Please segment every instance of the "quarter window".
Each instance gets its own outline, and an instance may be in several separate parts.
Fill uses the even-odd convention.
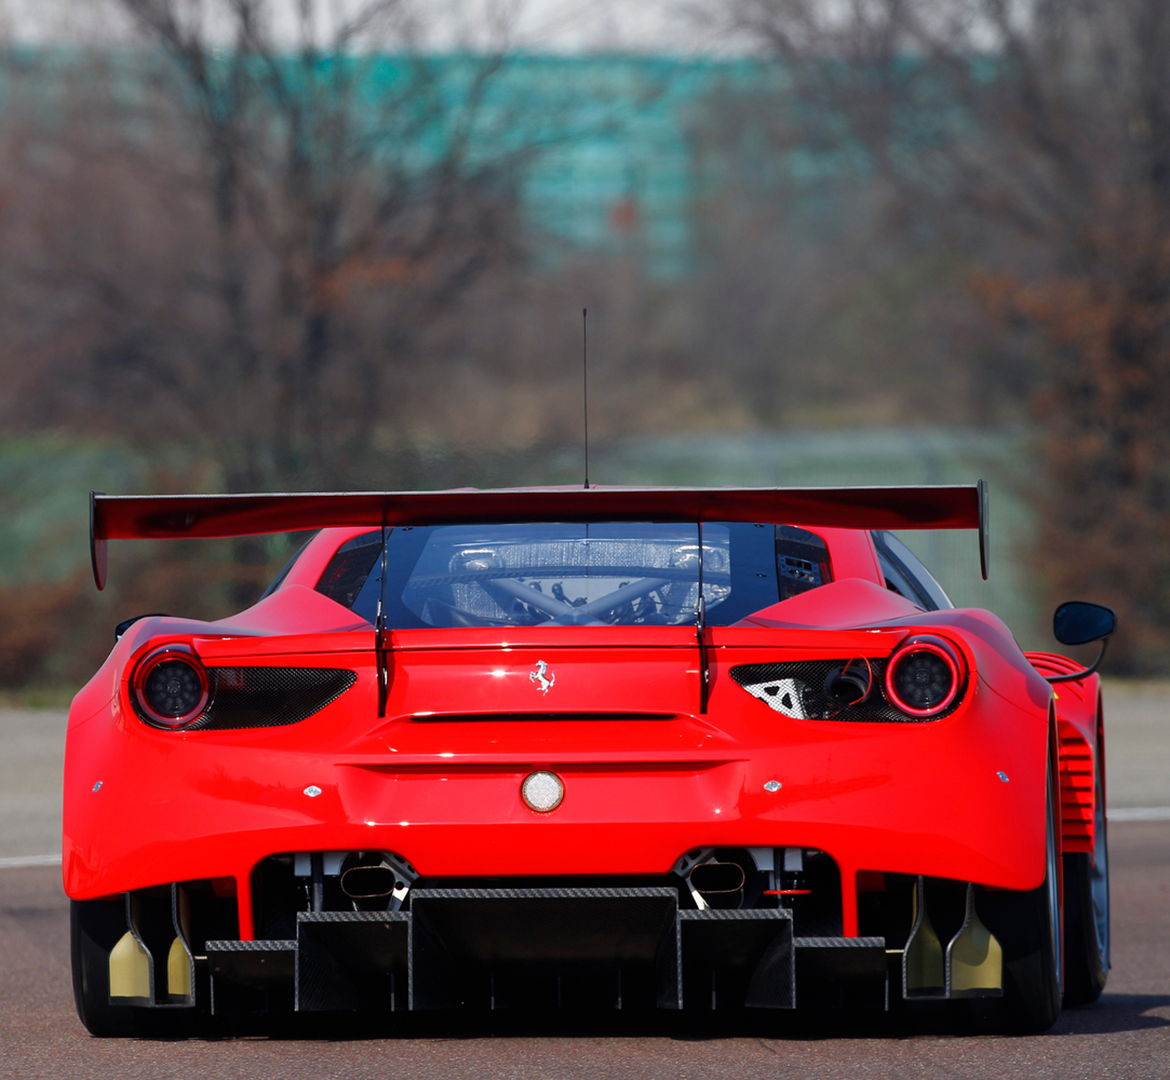
[[[354,537],[341,546],[318,582],[316,590],[338,603],[351,609],[381,552],[381,529]]]
[[[888,530],[874,530],[872,535],[887,588],[898,593],[926,610],[952,609],[954,605],[938,583],[926,568],[906,546]]]

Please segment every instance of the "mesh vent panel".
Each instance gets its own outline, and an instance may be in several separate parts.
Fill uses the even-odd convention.
[[[848,671],[866,677],[866,664],[858,658],[832,659],[741,665],[729,669],[732,679],[754,696],[776,711],[793,718],[838,721],[916,723],[930,722],[948,714],[958,705],[961,694],[947,710],[928,718],[911,717],[893,706],[885,695],[884,682],[887,659],[868,659],[873,673],[871,690],[864,701],[853,705],[845,705],[827,692],[826,685],[830,675],[849,666]]]
[[[317,668],[252,666],[248,667],[208,667],[211,689],[211,703],[203,716],[187,729],[232,729],[286,726],[306,719],[337,699],[356,682],[356,673],[350,670]]]

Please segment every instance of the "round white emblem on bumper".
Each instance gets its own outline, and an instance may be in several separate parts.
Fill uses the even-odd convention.
[[[537,771],[528,775],[522,783],[521,794],[524,801],[529,808],[537,812],[546,813],[556,809],[561,803],[564,797],[564,784],[560,777],[550,771]]]

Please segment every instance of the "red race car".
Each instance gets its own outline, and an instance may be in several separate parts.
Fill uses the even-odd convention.
[[[114,651],[72,703],[65,762],[63,876],[71,900],[74,990],[81,1021],[96,1035],[170,1030],[178,1019],[278,1013],[520,1007],[710,1010],[896,1008],[922,1000],[976,1001],[1011,1031],[1047,1029],[1065,1003],[1086,1003],[1101,993],[1109,963],[1103,738],[1097,676],[1059,655],[1022,653],[1004,624],[986,610],[959,610],[891,529],[977,528],[986,568],[986,486],[801,489],[571,489],[291,495],[91,497],[92,557],[100,589],[110,538],[223,537],[319,528],[253,607],[216,623],[150,614],[120,624]],[[1056,636],[1067,645],[1107,639],[1116,621],[1109,609],[1077,602],[1057,609]]]

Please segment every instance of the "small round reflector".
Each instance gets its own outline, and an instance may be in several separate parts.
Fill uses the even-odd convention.
[[[177,644],[159,648],[146,656],[135,671],[132,682],[132,693],[140,715],[152,725],[172,729],[185,727],[201,716],[209,702],[210,688],[206,670],[188,646]]]
[[[533,811],[546,813],[558,808],[564,797],[564,784],[560,777],[549,771],[537,771],[528,775],[524,780],[521,787],[521,794],[524,802]]]

